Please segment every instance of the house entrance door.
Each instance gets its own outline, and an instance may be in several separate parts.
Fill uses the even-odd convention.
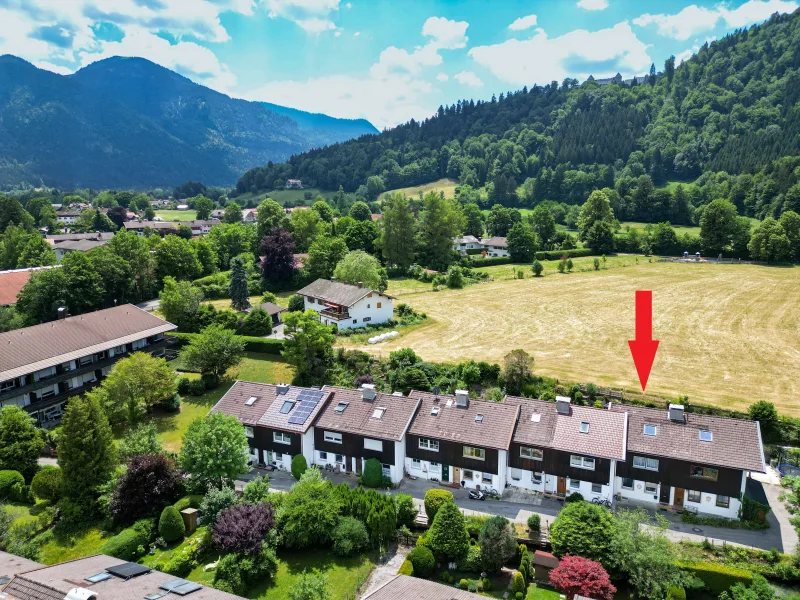
[[[461,483],[461,469],[458,467],[453,466],[453,482],[459,484]]]
[[[683,507],[684,499],[684,488],[675,488],[673,505],[677,507]]]
[[[443,463],[442,468],[442,476],[441,481],[444,482],[449,482],[449,465]]]
[[[559,476],[558,478],[557,485],[557,493],[560,494],[566,494],[566,477],[563,477]]]

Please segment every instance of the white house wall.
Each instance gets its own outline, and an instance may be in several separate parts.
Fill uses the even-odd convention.
[[[363,298],[348,308],[348,312],[351,318],[338,320],[322,315],[320,317],[322,321],[328,324],[336,324],[339,329],[352,329],[365,327],[369,324],[381,324],[393,318],[393,303],[392,299],[374,292],[372,296]],[[304,296],[304,310],[311,309],[320,312],[328,307],[323,304],[309,302],[308,298]],[[381,308],[376,307],[381,302]]]
[[[314,450],[314,427],[310,427],[301,437],[301,451],[306,460],[307,465],[310,465],[314,464],[315,455]]]

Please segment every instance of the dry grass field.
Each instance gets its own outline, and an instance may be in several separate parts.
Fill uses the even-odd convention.
[[[421,189],[424,193],[431,191],[443,191],[447,198],[455,198],[455,188],[458,184],[458,180],[444,178],[433,182],[417,186],[406,187],[388,191],[381,194],[382,198],[386,193],[393,194],[399,192],[412,197],[416,198]]]
[[[775,268],[747,265],[678,264],[667,263],[615,264],[609,259],[609,269],[596,272],[588,269],[561,276],[548,268],[546,277],[535,279],[526,268],[524,280],[510,280],[510,267],[492,268],[496,280],[462,289],[433,292],[403,281],[394,286],[399,302],[405,302],[431,316],[430,324],[414,329],[391,342],[362,349],[387,356],[390,351],[402,347],[413,347],[425,360],[453,362],[471,358],[501,363],[506,352],[521,347],[535,356],[537,373],[571,381],[589,382],[641,391],[626,340],[634,337],[634,292],[638,289],[653,289],[654,337],[661,342],[646,392],[671,398],[685,393],[695,402],[742,409],[760,398],[774,402],[782,414],[800,415],[800,268]]]

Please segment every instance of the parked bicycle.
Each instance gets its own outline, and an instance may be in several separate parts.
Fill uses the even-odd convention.
[[[612,505],[611,506],[611,502],[607,499],[598,497],[596,497],[592,499],[592,503],[599,505],[605,506],[605,507],[610,509]]]

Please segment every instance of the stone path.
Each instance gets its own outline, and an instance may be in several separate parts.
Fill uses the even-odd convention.
[[[404,546],[395,546],[389,551],[390,557],[388,561],[378,565],[374,568],[365,584],[359,597],[363,598],[386,583],[396,575],[411,548]]]

